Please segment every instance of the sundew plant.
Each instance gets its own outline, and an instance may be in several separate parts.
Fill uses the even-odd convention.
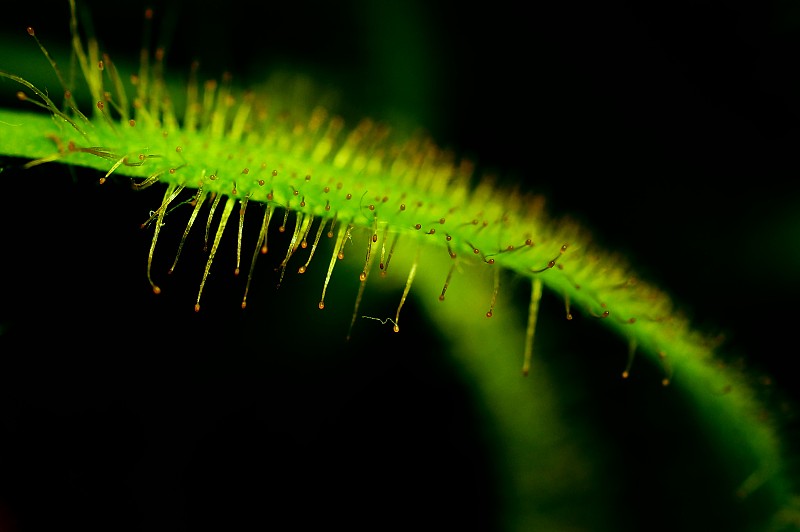
[[[782,301],[797,301],[797,200],[788,164],[796,137],[795,79],[780,68],[797,42],[800,21],[777,6],[756,15],[730,6],[680,7],[659,14],[634,5],[547,7],[524,16],[509,4],[471,11],[455,4],[349,2],[267,6],[263,15],[244,5],[145,4],[118,8],[87,1],[10,7],[0,46],[0,140],[6,292],[0,310],[5,456],[0,515],[9,530],[49,529],[64,520],[97,530],[250,530],[288,521],[299,527],[338,526],[374,530],[426,526],[486,530],[792,530],[800,526],[794,461],[790,323]]]

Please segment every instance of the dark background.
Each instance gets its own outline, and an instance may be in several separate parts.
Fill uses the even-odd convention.
[[[701,328],[726,332],[729,352],[744,355],[753,372],[770,374],[777,396],[797,396],[795,323],[800,292],[800,207],[797,177],[800,10],[790,2],[616,2],[601,4],[585,2],[525,6],[503,1],[471,8],[456,2],[277,3],[258,9],[237,0],[204,10],[187,3],[152,4],[171,28],[168,61],[178,69],[197,57],[210,77],[228,68],[245,84],[278,65],[308,70],[342,88],[349,111],[393,118],[403,116],[425,125],[435,137],[506,181],[545,193],[553,214],[571,213],[589,225],[601,241],[628,254],[647,275],[670,291]],[[238,303],[208,293],[208,312],[198,319],[191,311],[195,279],[174,280],[174,295],[154,304],[142,271],[149,242],[136,227],[144,211],[158,204],[157,193],[132,200],[123,186],[97,190],[94,177],[39,170],[4,201],[4,279],[2,357],[4,456],[24,456],[0,466],[7,509],[27,531],[66,519],[86,519],[86,509],[75,501],[96,500],[98,509],[88,528],[112,519],[166,530],[251,521],[261,497],[301,522],[320,523],[353,515],[350,508],[412,524],[430,507],[432,524],[489,529],[495,517],[491,475],[469,407],[469,389],[449,372],[444,361],[413,346],[437,345],[423,323],[407,326],[416,336],[378,337],[382,352],[413,353],[403,357],[375,357],[374,338],[356,336],[357,348],[339,351],[321,331],[342,329],[350,318],[311,324],[297,312],[277,313],[275,330],[262,331],[257,317],[230,320],[225,309]],[[31,47],[24,28],[33,24],[44,44],[67,41],[67,2],[9,6],[2,22],[2,37]],[[141,6],[93,6],[94,28],[109,50],[133,51],[141,35]],[[406,489],[386,485],[385,478],[420,479],[405,513]],[[290,309],[299,295],[283,291],[268,296],[275,309]],[[633,524],[645,523],[660,494],[631,517]],[[588,372],[608,370],[602,362],[575,359]],[[265,360],[246,355],[258,345],[277,353]],[[609,396],[608,416],[630,395]],[[616,388],[598,383],[597,394]],[[51,189],[56,200],[36,196]],[[244,488],[253,479],[264,489]]]

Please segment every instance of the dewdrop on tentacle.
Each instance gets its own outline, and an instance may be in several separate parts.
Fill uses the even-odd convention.
[[[320,300],[318,304],[318,309],[325,309],[325,304],[324,299],[332,273],[337,261],[343,259],[343,245],[352,229],[352,225],[348,225],[346,229],[343,230],[340,225],[337,234],[336,245],[334,246],[332,256],[330,260],[329,265],[324,283]]]
[[[346,338],[346,340],[349,340],[358,314],[359,307],[363,297],[371,268],[374,261],[375,254],[371,253],[372,244],[377,241],[377,234],[373,232],[372,237],[368,239],[368,249],[365,264],[361,274],[359,276],[360,281],[352,315]]]
[[[268,229],[272,214],[272,207],[268,203],[264,207],[264,212],[261,227],[251,259],[251,263],[248,274],[243,297],[240,308],[245,309],[247,305],[247,298],[255,267],[257,257],[261,254],[265,254],[267,251],[266,242]]]
[[[632,339],[629,342],[628,356],[626,365],[621,375],[623,379],[627,379],[630,375],[630,373],[633,363],[637,346],[636,341]]]
[[[414,260],[410,269],[402,295],[396,311],[395,318],[393,322],[393,332],[399,332],[399,318],[401,310],[404,305],[409,293],[416,274],[418,262],[418,257],[414,259]]]
[[[214,258],[217,250],[226,224],[236,201],[233,197],[228,197],[224,206],[222,214],[215,235],[211,250],[208,257],[198,292],[196,302],[194,308],[196,312],[200,310],[200,301],[205,284]]]
[[[494,269],[493,276],[493,288],[490,307],[486,313],[486,317],[489,318],[493,316],[494,308],[497,300],[497,296],[499,291],[500,281],[500,273],[499,269]]]

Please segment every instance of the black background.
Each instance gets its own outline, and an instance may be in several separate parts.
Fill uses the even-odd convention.
[[[726,331],[731,351],[744,354],[754,370],[771,374],[776,389],[795,397],[796,309],[800,294],[800,208],[797,179],[800,11],[789,2],[552,3],[527,7],[503,1],[469,8],[459,3],[282,3],[258,9],[238,0],[207,9],[180,3],[153,6],[172,22],[168,59],[179,68],[198,57],[209,76],[229,69],[245,83],[278,64],[309,70],[341,87],[350,101],[371,115],[406,116],[425,125],[439,142],[475,159],[481,168],[544,193],[554,214],[571,213],[586,222],[603,242],[630,255],[646,274],[668,289],[700,326]],[[470,394],[441,361],[410,346],[436,344],[417,323],[415,336],[382,337],[380,351],[410,352],[415,356],[377,358],[368,335],[353,350],[335,351],[321,332],[347,323],[310,323],[291,311],[273,330],[262,331],[255,318],[226,321],[225,298],[200,319],[191,312],[195,278],[175,282],[175,295],[154,307],[141,268],[148,244],[136,227],[144,210],[158,204],[157,195],[131,201],[123,187],[96,190],[93,174],[76,179],[41,171],[4,199],[3,277],[6,281],[2,368],[5,457],[23,456],[2,465],[4,498],[21,531],[88,515],[75,500],[96,499],[98,510],[88,529],[112,518],[124,524],[109,529],[197,529],[202,524],[249,523],[262,496],[301,522],[320,523],[353,515],[349,508],[411,524],[431,508],[431,523],[490,530],[495,510],[488,467],[468,409]],[[9,6],[2,34],[30,47],[24,28],[33,24],[44,43],[68,36],[66,2]],[[133,3],[123,8],[100,4],[92,8],[95,29],[110,50],[132,50],[141,37],[141,7]],[[406,490],[386,484],[385,478],[413,479],[436,464],[436,481],[417,482],[413,510],[401,511]],[[281,355],[255,361],[244,354],[258,337]],[[252,477],[268,486],[281,482],[280,492],[240,487]],[[297,295],[281,292],[271,305],[289,309]],[[640,501],[643,522],[658,503]],[[594,361],[575,361],[591,372],[605,366]],[[330,360],[309,354],[330,349]],[[109,237],[117,247],[97,249]],[[108,492],[87,486],[110,485]]]

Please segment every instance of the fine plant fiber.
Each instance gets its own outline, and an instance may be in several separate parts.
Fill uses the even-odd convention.
[[[371,506],[359,519],[394,519],[402,489],[391,487],[387,501],[363,485],[416,475],[417,493],[400,525],[431,508],[443,527],[462,521],[505,530],[634,530],[658,520],[670,527],[789,530],[797,521],[791,438],[792,401],[783,396],[781,367],[771,353],[759,359],[723,303],[748,290],[774,245],[755,253],[749,237],[732,235],[746,223],[709,225],[716,215],[700,218],[718,174],[708,160],[688,161],[691,143],[663,168],[651,161],[669,151],[609,126],[629,147],[614,151],[597,122],[623,121],[591,90],[548,100],[561,88],[521,90],[519,73],[533,60],[520,53],[471,78],[444,77],[442,59],[424,49],[447,39],[440,31],[407,38],[437,16],[423,8],[354,2],[347,12],[319,12],[343,42],[326,49],[318,20],[289,40],[283,30],[254,39],[256,28],[228,9],[213,32],[184,7],[154,6],[153,15],[108,13],[78,3],[72,20],[79,33],[69,33],[70,3],[52,9],[64,16],[59,43],[30,19],[35,35],[56,60],[65,88],[24,24],[0,64],[2,96],[25,95],[0,109],[0,153],[7,157],[1,176],[24,207],[7,211],[7,250],[23,259],[8,265],[8,278],[27,278],[30,294],[9,300],[2,325],[7,354],[35,323],[89,347],[73,363],[104,380],[124,372],[122,391],[141,378],[155,391],[137,391],[135,412],[154,412],[147,402],[161,396],[179,419],[181,403],[193,412],[169,441],[191,441],[180,482],[166,489],[187,498],[188,513],[199,507],[201,490],[181,488],[213,441],[228,455],[237,447],[222,436],[228,429],[243,446],[239,467],[262,446],[286,453],[266,435],[289,435],[291,464],[320,441],[331,447],[292,474],[292,488],[281,496],[287,513],[300,504],[290,493],[321,498],[338,478]],[[463,83],[507,85],[449,115],[435,73],[454,95]],[[214,460],[214,480],[243,482],[236,492],[249,502],[240,522],[255,518],[265,487],[252,487]],[[399,426],[413,431],[399,440],[430,459],[410,469],[396,440]],[[95,402],[77,393],[58,414],[83,418]],[[358,511],[338,495],[323,505],[335,519],[350,519]],[[472,417],[447,433],[438,426],[455,415],[455,398]],[[479,137],[454,128],[485,129],[494,113],[513,114]],[[583,76],[613,79],[615,65],[594,71],[585,58]],[[113,400],[127,397],[112,384],[86,379]],[[346,449],[361,436],[391,452]],[[96,353],[102,345],[121,358],[109,368]],[[29,363],[7,361],[5,375],[26,374]],[[371,396],[385,398],[387,411],[359,406]],[[132,46],[117,51],[106,33],[117,33]],[[430,479],[445,482],[451,493],[439,500]],[[273,19],[285,23],[297,14],[283,5]],[[144,416],[146,436],[165,418]],[[355,475],[339,462],[343,456],[362,465]],[[307,50],[306,61],[289,59],[292,46]],[[151,377],[153,365],[166,364],[163,380]],[[197,520],[172,511],[169,519],[189,524]],[[212,428],[191,417],[208,410]],[[256,462],[255,471],[267,475],[271,461]],[[116,346],[128,342],[140,350],[133,356]],[[783,262],[770,275],[784,280]],[[765,243],[779,239],[765,227]],[[714,145],[715,155],[736,155]],[[775,205],[792,204],[787,193]]]

